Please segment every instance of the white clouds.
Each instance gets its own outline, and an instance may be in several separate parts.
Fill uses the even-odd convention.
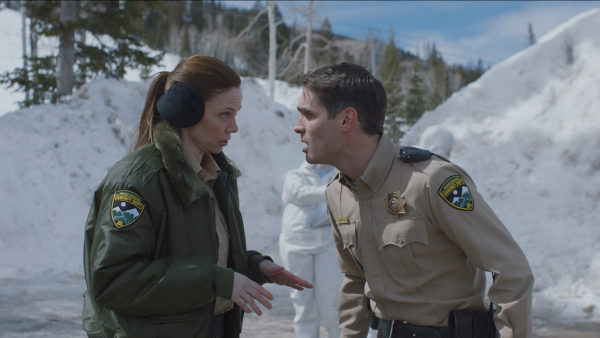
[[[600,6],[600,2],[532,2],[515,4],[510,11],[484,20],[474,18],[471,24],[476,30],[477,34],[460,36],[447,33],[443,30],[432,31],[428,30],[415,30],[404,40],[400,40],[400,44],[406,46],[409,50],[414,51],[426,42],[435,42],[438,49],[446,61],[452,64],[456,63],[465,64],[470,61],[474,62],[481,57],[485,65],[497,63],[526,48],[527,28],[528,23],[532,24],[534,33],[538,39],[545,34],[573,16],[580,13]]]
[[[423,47],[427,44],[435,43],[447,63],[454,64],[476,63],[479,58],[486,65],[494,65],[527,47],[527,24],[531,23],[535,34],[538,39],[543,35],[573,16],[593,8],[600,8],[600,1],[394,1],[313,1],[313,25],[318,28],[324,19],[328,18],[335,33],[363,40],[371,30],[383,40],[387,42],[393,28],[397,46],[413,53],[423,54]],[[278,6],[283,13],[297,12],[306,6],[307,1],[277,1]],[[226,5],[249,9],[254,5],[254,1],[226,1]],[[306,23],[301,14],[296,14],[295,24],[302,26]]]
[[[334,32],[356,38],[364,38],[369,31],[374,29],[384,41],[388,41],[390,29],[393,29],[398,47],[414,52],[421,52],[425,43],[435,43],[446,61],[452,64],[465,64],[481,58],[485,64],[494,64],[526,48],[527,24],[531,22],[535,34],[538,38],[574,15],[593,8],[600,7],[600,2],[565,2],[544,1],[526,2],[441,2],[437,1],[429,2],[349,1],[328,1],[321,4],[320,16],[330,18]]]

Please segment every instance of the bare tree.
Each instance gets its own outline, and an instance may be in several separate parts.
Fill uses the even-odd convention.
[[[268,69],[268,73],[269,93],[270,97],[274,99],[275,95],[275,85],[277,48],[276,33],[277,26],[275,22],[275,1],[270,0],[268,4],[268,11],[269,33],[269,48]]]
[[[68,25],[76,19],[76,10],[77,2],[73,1],[61,0],[60,15],[60,21],[63,26],[63,30],[60,36],[58,62],[58,74],[57,93],[59,96],[70,95],[72,92],[74,80],[74,72],[73,67],[75,62],[74,57],[74,30]]]
[[[377,37],[380,33],[376,28],[369,27],[367,36],[367,40],[369,48],[369,53],[371,72],[377,75],[377,66],[379,54],[379,50],[381,50],[380,42],[378,41]]]
[[[335,44],[332,40],[318,33],[314,33],[312,24],[319,11],[315,11],[313,5],[313,1],[309,0],[306,7],[296,8],[288,11],[289,15],[297,15],[301,13],[303,17],[305,14],[307,24],[306,31],[292,38],[288,41],[287,46],[281,53],[279,57],[279,64],[282,70],[278,71],[278,77],[291,79],[296,77],[302,71],[305,73],[311,70],[314,66],[313,54],[325,50],[332,48]],[[297,67],[301,64],[301,52],[304,51],[304,58],[303,67]],[[324,43],[321,47],[315,48],[314,42],[316,41]],[[303,43],[298,42],[303,40]],[[317,2],[317,6],[320,4]]]
[[[27,71],[28,67],[27,48],[27,39],[26,20],[27,16],[25,3],[22,0],[21,4],[22,26],[22,48],[23,64],[23,68],[25,73],[24,76],[28,79]],[[25,100],[28,101],[30,100],[29,94],[29,90],[25,90]]]
[[[311,49],[312,41],[312,0],[309,0],[307,7],[307,28],[306,32],[305,51],[304,73],[308,72],[310,68],[312,47]]]
[[[237,41],[243,38],[247,33],[257,22],[261,16],[267,12],[269,7],[267,5],[267,8],[265,8],[259,12],[254,16],[250,22],[234,39],[234,41]]]

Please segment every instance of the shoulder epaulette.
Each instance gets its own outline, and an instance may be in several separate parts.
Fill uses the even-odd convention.
[[[404,162],[418,162],[426,160],[431,158],[434,154],[427,150],[414,147],[407,146],[405,147],[401,147],[399,154],[401,158]]]

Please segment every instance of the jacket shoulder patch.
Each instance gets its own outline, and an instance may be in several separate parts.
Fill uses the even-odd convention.
[[[464,181],[460,175],[453,175],[446,179],[439,188],[438,193],[444,201],[454,208],[461,210],[470,211],[474,209],[474,201],[469,189]]]
[[[134,223],[138,219],[145,209],[145,205],[140,196],[132,191],[126,190],[118,190],[113,195],[111,214],[111,218],[114,226],[120,229],[128,226]]]

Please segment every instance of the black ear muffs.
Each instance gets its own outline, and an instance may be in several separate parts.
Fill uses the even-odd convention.
[[[177,82],[168,89],[163,96],[160,97],[157,102],[157,109],[162,118],[174,127],[181,128],[190,127],[196,124],[202,119],[205,109],[204,101],[197,89],[192,86],[182,82]]]

